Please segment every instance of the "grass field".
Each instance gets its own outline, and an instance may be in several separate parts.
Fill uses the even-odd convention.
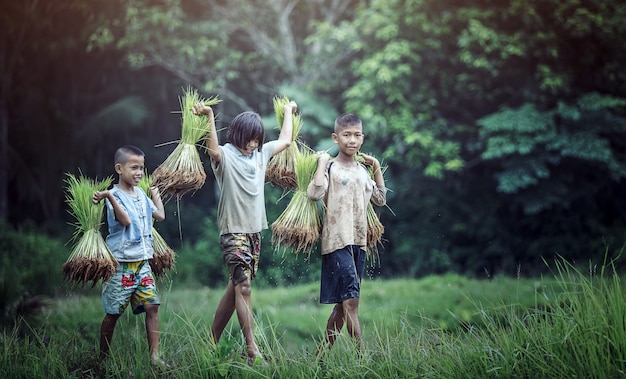
[[[185,378],[424,378],[600,377],[624,377],[626,365],[626,309],[620,277],[609,268],[596,273],[582,273],[566,264],[557,264],[554,277],[537,279],[495,278],[491,280],[474,280],[454,275],[434,276],[420,279],[366,280],[363,284],[360,313],[366,349],[360,356],[344,331],[331,351],[324,354],[322,362],[317,362],[313,353],[320,341],[331,306],[318,304],[318,283],[306,284],[287,288],[253,289],[257,341],[269,362],[268,366],[249,366],[242,358],[245,348],[234,316],[219,346],[210,346],[207,341],[214,311],[223,289],[182,289],[173,282],[160,283],[161,354],[173,366],[166,371],[149,365],[143,318],[127,311],[119,321],[114,337],[111,357],[104,363],[97,359],[98,333],[103,314],[98,288],[81,297],[71,292],[64,298],[56,299],[44,317],[2,334],[0,352],[0,378],[30,377]]]

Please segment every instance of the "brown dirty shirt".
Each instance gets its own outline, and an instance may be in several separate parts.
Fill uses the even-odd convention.
[[[366,168],[358,163],[347,165],[332,160],[327,166],[324,183],[320,186],[316,186],[312,180],[307,189],[307,196],[313,200],[323,200],[326,206],[321,239],[321,255],[332,253],[349,245],[358,245],[365,250],[367,242],[367,219],[366,210],[370,201],[379,206],[385,206],[387,188],[377,186]]]

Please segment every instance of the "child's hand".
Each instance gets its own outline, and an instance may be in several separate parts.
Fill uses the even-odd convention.
[[[287,113],[295,114],[297,110],[297,104],[293,101],[292,101],[287,104],[284,105],[284,112]]]
[[[196,115],[201,115],[212,116],[213,112],[212,108],[202,103],[198,103],[194,105],[192,109],[192,113]]]
[[[367,166],[372,166],[375,168],[381,166],[376,158],[363,153],[359,152],[359,156],[361,156],[364,160],[363,164]]]
[[[318,158],[318,166],[321,165],[325,165],[331,158],[327,151],[318,151],[316,154]]]
[[[151,191],[151,198],[154,200],[158,198],[160,199],[160,193],[157,187],[156,186],[152,186],[148,189]]]
[[[101,200],[107,198],[109,195],[109,191],[107,190],[105,191],[98,191],[94,192],[93,197],[92,195],[92,200],[94,204],[98,204]]]

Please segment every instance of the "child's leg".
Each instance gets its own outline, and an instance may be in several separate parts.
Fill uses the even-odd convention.
[[[344,309],[343,304],[335,304],[331,313],[328,319],[326,329],[326,341],[330,347],[333,345],[344,324],[345,319],[344,314]]]
[[[120,316],[119,314],[106,314],[101,324],[100,337],[100,357],[104,358],[108,355],[116,323]]]
[[[247,353],[250,358],[255,358],[261,355],[254,339],[254,322],[251,304],[251,283],[250,278],[248,278],[234,287],[234,293],[235,307],[240,325],[247,345]]]
[[[211,329],[213,341],[215,344],[219,343],[222,334],[232,315],[235,310],[235,294],[234,287],[231,280],[229,280],[227,287],[219,303],[214,316],[213,324]]]
[[[242,233],[220,235],[220,246],[224,254],[224,260],[229,269],[230,277],[227,290],[218,306],[212,330],[216,343],[235,309],[247,346],[247,355],[253,359],[261,355],[254,340],[253,319],[251,304],[251,279],[255,277],[258,266],[260,250],[260,233],[247,234]]]
[[[153,361],[159,361],[159,344],[160,336],[159,321],[158,312],[159,304],[145,304],[144,307],[146,314],[145,319],[145,323],[150,356]]]
[[[353,337],[360,346],[361,338],[361,329],[358,315],[359,297],[353,298],[347,300],[342,303],[345,317],[346,327],[351,337]]]

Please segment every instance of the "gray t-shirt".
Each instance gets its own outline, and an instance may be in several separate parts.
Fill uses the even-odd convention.
[[[228,143],[220,147],[222,154],[221,161],[217,167],[211,159],[211,165],[221,192],[218,208],[218,225],[220,235],[231,233],[256,233],[268,228],[264,199],[265,170],[275,149],[275,141],[264,143],[261,154],[256,150],[249,156],[245,156],[233,145]]]

